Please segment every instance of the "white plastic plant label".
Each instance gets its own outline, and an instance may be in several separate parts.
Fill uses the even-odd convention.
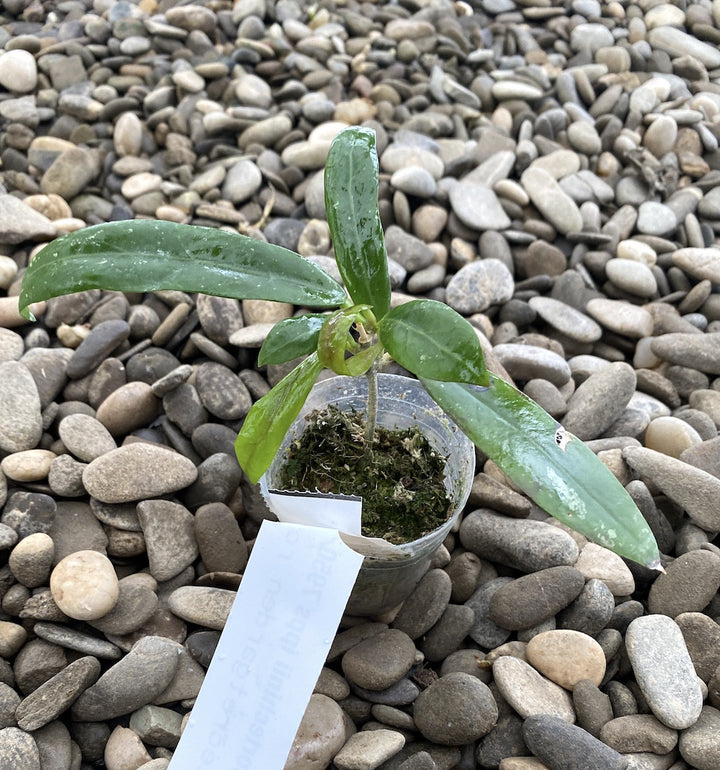
[[[344,544],[335,528],[263,521],[235,601],[200,692],[170,764],[170,770],[197,770],[201,768],[220,768],[226,770],[282,770],[303,715],[332,642],[364,557]]]

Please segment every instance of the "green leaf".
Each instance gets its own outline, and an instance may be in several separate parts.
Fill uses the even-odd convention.
[[[344,302],[346,294],[341,286],[317,266],[293,252],[272,244],[216,229],[151,220],[132,220],[98,225],[65,235],[44,247],[27,268],[20,295],[20,310],[28,318],[27,307],[34,302],[65,294],[96,288],[134,292],[173,289],[241,299],[268,299],[315,307],[334,307]]]
[[[332,143],[327,160],[324,179],[326,211],[337,263],[346,288],[354,303],[370,305],[379,320],[390,308],[390,286],[384,237],[378,209],[378,164],[375,146],[375,134],[371,129],[352,127],[342,131]]]
[[[337,311],[328,317],[320,331],[318,338],[317,350],[320,362],[326,367],[338,374],[349,376],[358,376],[366,372],[383,350],[380,341],[368,347],[361,347],[350,334],[350,330],[356,322],[362,323],[365,319],[363,312],[369,310],[368,305],[357,305],[352,307]],[[350,353],[349,358],[345,353]]]
[[[567,432],[537,404],[503,380],[490,374],[490,387],[483,389],[464,384],[422,380],[423,384],[433,398],[481,450],[487,454],[519,488],[554,517],[595,542],[623,556],[652,568],[659,568],[658,549],[650,528],[628,494],[611,472],[582,441]]]
[[[385,348],[396,362],[418,376],[436,380],[486,385],[489,381],[482,350],[473,327],[455,311],[443,303],[431,300],[414,300],[393,308],[379,323],[379,336]]]
[[[309,354],[316,350],[319,333],[322,326],[329,316],[324,314],[305,314],[301,316],[287,319],[277,323],[270,331],[265,339],[259,353],[258,362],[260,366],[271,364],[280,364]]]
[[[285,435],[298,414],[323,367],[316,354],[312,354],[288,374],[271,390],[254,404],[247,415],[235,443],[236,456],[241,467],[252,483],[256,483],[268,467],[279,449]]]

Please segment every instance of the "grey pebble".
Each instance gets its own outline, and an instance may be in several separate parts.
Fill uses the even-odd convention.
[[[232,511],[223,502],[212,502],[197,508],[194,517],[194,534],[204,566],[210,572],[215,571],[241,573],[247,564],[248,556],[248,548]]]
[[[118,600],[112,610],[100,619],[89,621],[90,625],[106,634],[119,635],[129,634],[141,628],[154,614],[158,606],[158,599],[156,595],[148,586],[120,580]]]
[[[127,714],[153,701],[170,683],[177,668],[179,657],[176,643],[161,637],[146,636],[135,644],[128,654],[104,673],[96,683],[82,693],[72,706],[73,718],[80,721],[98,721],[110,719]]]
[[[549,297],[531,297],[528,301],[529,306],[550,325],[570,338],[579,342],[594,342],[600,339],[603,329],[590,317],[562,301]]]
[[[77,348],[67,365],[67,376],[72,379],[78,379],[84,376],[97,366],[116,348],[129,336],[130,328],[125,320],[106,320],[93,328],[90,333]]]
[[[500,305],[511,299],[514,291],[514,281],[512,275],[504,263],[499,260],[491,258],[483,260],[477,260],[461,268],[450,280],[446,289],[446,303],[459,313],[465,315],[482,312],[494,305]]]
[[[505,343],[494,346],[493,352],[514,381],[525,381],[539,378],[546,380],[559,387],[567,383],[571,378],[571,370],[565,359],[554,351],[534,345],[515,343]]]
[[[409,671],[415,660],[416,649],[410,637],[399,629],[389,629],[360,642],[345,653],[342,659],[342,669],[345,676],[351,683],[368,690],[377,691],[385,690],[400,681]]]
[[[720,665],[720,624],[704,613],[691,611],[681,613],[674,618],[683,635],[684,640],[697,674],[703,681],[708,682]]]
[[[42,425],[41,404],[37,387],[31,373],[25,365],[16,361],[7,361],[0,364],[0,380],[3,384],[3,397],[0,401],[0,450],[10,453],[36,448],[42,434]]]
[[[604,581],[594,578],[588,580],[577,598],[557,615],[557,626],[561,629],[570,629],[594,636],[607,626],[612,616],[615,606],[615,597]]]
[[[396,225],[391,225],[386,232],[386,245],[388,258],[398,263],[409,273],[414,273],[429,266],[434,261],[434,254],[430,247],[418,238]]]
[[[530,628],[551,618],[577,598],[584,586],[585,582],[583,575],[573,567],[565,566],[557,566],[538,571],[521,577],[499,588],[490,599],[489,618],[500,627],[515,630]]]
[[[511,225],[511,221],[491,188],[485,185],[475,184],[464,180],[450,186],[449,197],[452,210],[461,222],[469,227],[479,231],[506,229]]]
[[[69,415],[61,420],[58,426],[59,435],[68,450],[79,459],[88,463],[109,451],[117,448],[117,444],[105,426],[96,419],[88,415],[79,413]]]
[[[567,723],[571,723],[576,719],[570,694],[561,687],[543,676],[525,661],[511,655],[503,655],[493,662],[493,674],[494,682],[505,701],[524,719],[534,715],[552,715]]]
[[[150,573],[156,580],[163,582],[175,577],[194,561],[199,552],[194,533],[194,517],[183,505],[166,500],[143,500],[137,504],[137,513],[146,544]]]
[[[640,752],[648,752],[661,755],[668,754],[676,747],[678,739],[677,731],[667,727],[657,720],[654,716],[647,714],[637,714],[624,716],[608,721],[602,728],[598,737],[607,745],[624,754]]]
[[[559,528],[541,521],[512,519],[487,510],[479,509],[465,516],[460,529],[460,538],[463,545],[481,558],[496,562],[527,572],[531,572],[555,566],[570,566],[577,560],[579,549],[574,539]]]
[[[626,634],[626,649],[636,680],[654,715],[666,726],[675,729],[684,729],[694,724],[700,715],[703,703],[701,688],[681,632],[674,620],[663,615],[647,615],[631,621]]]
[[[651,613],[662,614],[675,618],[682,613],[702,611],[710,602],[720,588],[720,556],[706,550],[695,550],[678,556],[652,584],[648,597],[648,609]]]
[[[52,721],[69,708],[82,692],[96,682],[101,672],[100,664],[95,657],[83,657],[71,663],[63,670],[37,688],[20,703],[16,711],[18,727],[29,732],[36,730]]]
[[[202,403],[211,414],[223,420],[234,420],[244,416],[249,411],[252,401],[249,393],[243,382],[229,369],[224,365],[213,362],[200,364],[197,370],[195,384]]]
[[[506,577],[499,577],[488,581],[479,586],[466,603],[474,612],[474,622],[468,633],[471,639],[483,648],[492,649],[504,643],[510,637],[510,630],[499,626],[490,617],[490,604],[493,594],[503,586],[512,582],[512,578]]]
[[[407,634],[413,640],[417,639],[431,629],[440,618],[445,610],[450,600],[452,585],[449,575],[443,569],[431,569],[424,575],[408,598],[404,602],[392,623],[393,627]]]
[[[45,622],[34,623],[33,630],[38,637],[56,645],[88,655],[104,659],[116,659],[120,657],[121,653],[118,647],[107,641],[90,635],[82,631],[57,624]]]
[[[651,343],[651,349],[653,353],[664,361],[677,365],[684,366],[710,374],[720,374],[720,333],[697,334],[671,333],[655,337]]]
[[[496,722],[498,715],[497,705],[489,688],[475,677],[462,672],[454,672],[443,676],[428,687],[418,696],[413,705],[413,716],[418,729],[425,738],[441,745],[464,745],[471,743],[489,732]]]
[[[219,588],[199,586],[184,586],[174,590],[167,599],[168,608],[178,617],[190,623],[217,630],[222,630],[235,600],[236,592]]]
[[[523,726],[523,733],[525,741],[532,753],[551,770],[625,770],[628,762],[621,754],[580,728],[551,715],[536,715],[527,718]]]
[[[0,763],[14,770],[41,770],[40,757],[37,745],[33,737],[28,733],[16,727],[7,727],[0,730]]]
[[[706,704],[702,709],[697,721],[688,728],[682,731],[679,741],[680,756],[691,766],[700,770],[710,770],[717,762],[717,758],[720,752],[720,710]]]
[[[420,648],[427,660],[434,662],[442,661],[450,654],[460,648],[463,641],[468,635],[475,622],[475,614],[472,607],[466,605],[448,604],[443,614],[436,624],[426,633],[420,644]]]

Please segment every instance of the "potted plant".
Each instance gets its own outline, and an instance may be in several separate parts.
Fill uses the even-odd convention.
[[[102,224],[63,236],[41,250],[25,271],[20,297],[21,311],[29,318],[29,304],[58,295],[95,288],[134,292],[173,289],[237,298],[285,301],[314,311],[280,322],[269,333],[259,353],[258,365],[278,364],[302,358],[300,363],[252,407],[236,439],[236,456],[248,479],[257,483],[280,452],[284,440],[324,368],[347,378],[364,378],[366,407],[363,440],[372,449],[377,410],[378,368],[389,357],[418,379],[431,407],[437,407],[519,487],[550,514],[592,540],[628,558],[656,569],[660,564],[657,546],[648,526],[622,485],[582,442],[565,431],[549,414],[511,385],[488,371],[475,329],[455,311],[441,302],[418,298],[392,307],[386,253],[377,202],[378,171],[374,132],[354,126],[339,133],[330,150],[325,171],[326,211],[342,285],[309,261],[286,249],[238,234],[207,228],[147,220]]]

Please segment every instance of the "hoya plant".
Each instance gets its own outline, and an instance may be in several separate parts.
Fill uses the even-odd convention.
[[[477,334],[469,322],[444,303],[418,298],[392,306],[386,249],[377,203],[378,167],[374,132],[359,126],[342,130],[330,148],[324,175],[327,218],[342,285],[309,260],[282,247],[223,230],[150,220],[138,220],[97,225],[61,237],[41,250],[27,268],[20,293],[20,310],[30,319],[29,304],[56,296],[91,289],[143,292],[171,289],[242,299],[263,299],[291,303],[309,311],[276,324],[259,351],[259,366],[303,360],[251,408],[237,437],[235,454],[249,480],[256,482],[267,469],[321,372],[326,368],[340,375],[368,376],[368,432],[372,434],[376,371],[379,361],[388,356],[418,378],[431,397],[512,482],[550,514],[592,540],[632,560],[654,568],[660,566],[658,549],[651,531],[627,492],[595,454],[522,392],[487,370]]]

